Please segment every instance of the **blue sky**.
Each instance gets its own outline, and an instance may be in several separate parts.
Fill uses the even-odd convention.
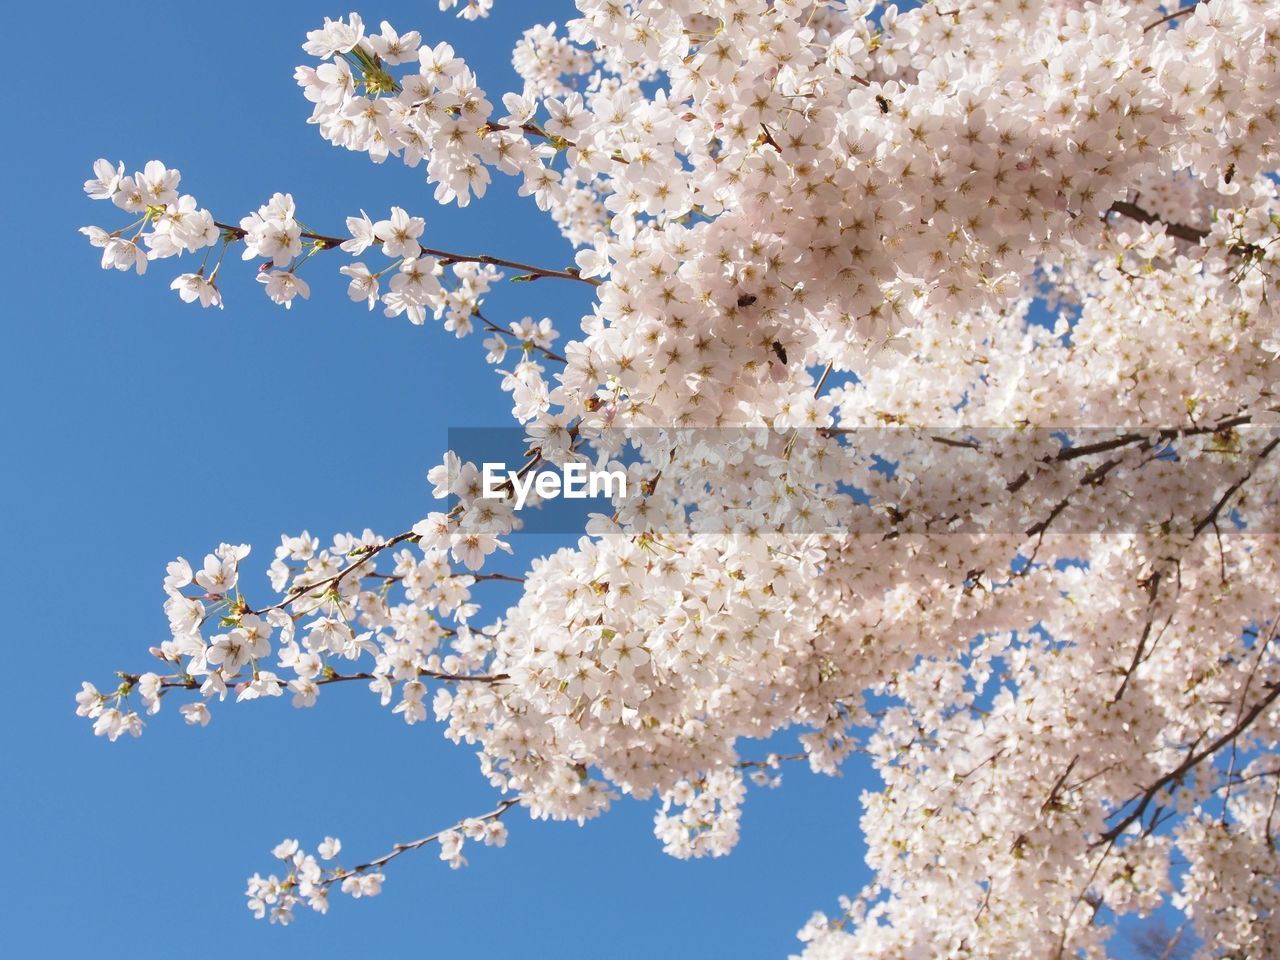
[[[866,770],[833,780],[791,769],[780,791],[752,790],[737,853],[719,861],[681,862],[666,857],[651,833],[652,803],[624,802],[585,829],[513,816],[506,850],[470,849],[471,866],[455,873],[428,852],[394,864],[382,897],[357,902],[337,897],[328,917],[305,916],[285,931],[252,920],[241,896],[246,875],[271,867],[269,849],[286,835],[312,846],[328,833],[342,837],[350,854],[374,853],[494,806],[471,752],[445,742],[434,724],[408,728],[360,688],[329,691],[316,711],[296,711],[278,701],[217,710],[209,729],[186,729],[170,702],[139,740],[107,745],[72,711],[80,679],[107,685],[116,669],[145,669],[147,647],[164,637],[161,578],[174,555],[198,558],[223,540],[256,545],[249,583],[264,597],[263,565],[283,532],[400,531],[429,509],[425,471],[440,459],[449,426],[508,426],[508,406],[476,336],[460,343],[438,325],[416,328],[348,304],[334,262],[307,266],[314,299],[287,312],[271,305],[238,262],[224,267],[225,311],[200,311],[167,290],[176,264],[158,263],[144,279],[101,271],[78,226],[123,224],[115,208],[85,199],[80,188],[97,156],[124,160],[131,171],[153,157],[183,170],[183,188],[225,221],[237,218],[279,190],[293,192],[303,221],[322,232],[340,231],[345,215],[402,205],[426,218],[432,245],[557,265],[572,259],[552,224],[505,179],[468,210],[437,208],[418,171],[331,148],[305,122],[309,107],[290,77],[306,30],[347,10],[295,3],[131,4],[123,8],[75,2],[23,6],[8,53],[14,82],[5,173],[3,402],[3,570],[11,660],[4,699],[0,945],[9,956],[56,956],[107,948],[138,958],[428,952],[437,957],[783,957],[795,947],[794,930],[866,879],[857,819]],[[531,21],[568,17],[568,0],[502,0],[489,23],[459,22],[423,0],[361,7],[364,17],[455,43],[493,96],[518,85],[507,59],[514,40]],[[573,330],[586,302],[578,290],[546,281],[504,288],[488,300],[491,319],[550,315],[562,331]]]

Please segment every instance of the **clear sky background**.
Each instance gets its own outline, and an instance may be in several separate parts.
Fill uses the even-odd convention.
[[[330,147],[304,122],[310,108],[291,78],[306,31],[347,9],[289,2],[205,4],[23,3],[8,12],[10,87],[4,166],[2,438],[0,521],[9,546],[0,562],[9,661],[1,700],[0,951],[12,957],[65,957],[97,950],[138,958],[390,955],[535,958],[782,957],[799,946],[793,935],[815,908],[830,909],[865,881],[857,795],[872,781],[856,760],[840,780],[788,769],[781,790],[751,789],[738,850],[729,859],[683,862],[666,857],[651,832],[654,803],[624,800],[588,826],[536,823],[514,810],[506,849],[470,848],[470,867],[452,872],[430,850],[393,864],[383,896],[358,902],[336,895],[327,918],[305,913],[287,930],[254,921],[244,905],[244,878],[273,867],[269,848],[288,835],[312,848],[327,833],[343,838],[347,863],[494,806],[471,750],[450,745],[433,722],[409,728],[361,687],[327,690],[315,711],[294,711],[284,700],[222,706],[206,730],[186,728],[171,699],[139,740],[107,744],[73,710],[81,679],[109,688],[115,669],[146,670],[146,648],[166,636],[161,585],[165,563],[180,554],[197,560],[222,541],[254,544],[247,584],[261,598],[270,589],[262,572],[281,533],[400,532],[430,509],[425,471],[440,460],[449,426],[508,426],[509,406],[476,336],[460,342],[435,323],[419,329],[348,303],[336,260],[319,257],[304,269],[314,297],[287,312],[271,304],[239,261],[224,265],[224,312],[182,304],[167,286],[180,264],[160,261],[145,278],[103,271],[78,226],[123,226],[122,212],[82,195],[95,158],[123,159],[131,172],[153,157],[182,170],[182,188],[223,220],[235,220],[279,190],[293,192],[303,222],[330,234],[361,208],[380,215],[394,202],[425,218],[431,245],[562,266],[572,254],[549,220],[504,177],[467,210],[437,208],[421,172]],[[572,15],[569,0],[498,0],[495,18],[474,24],[439,14],[430,0],[361,5],[363,18],[455,44],[493,99],[518,86],[509,53],[524,26]],[[502,288],[485,309],[495,321],[546,315],[570,333],[587,302],[571,285],[545,281]]]

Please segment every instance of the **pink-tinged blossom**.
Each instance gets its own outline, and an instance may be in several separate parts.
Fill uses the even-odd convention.
[[[629,489],[591,506],[579,539],[541,557],[510,558],[523,519],[512,495],[483,496],[482,465],[434,450],[422,494],[450,500],[407,529],[282,537],[262,583],[241,570],[247,548],[223,545],[197,567],[175,560],[163,579],[170,636],[151,649],[150,670],[78,692],[76,710],[113,741],[170,698],[192,726],[236,701],[288,694],[293,707],[369,693],[406,724],[433,724],[474,752],[501,805],[342,871],[331,837],[312,855],[294,842],[245,891],[254,915],[287,924],[300,906],[324,912],[330,892],[375,896],[393,859],[421,848],[460,868],[466,842],[502,846],[507,810],[585,824],[623,795],[651,798],[656,839],[673,857],[720,857],[734,850],[751,786],[778,787],[787,760],[835,776],[856,752],[878,773],[857,817],[874,881],[801,930],[804,959],[1122,957],[1114,929],[1179,910],[1203,956],[1266,956],[1275,942],[1279,556],[1280,378],[1279,5],[1207,0],[1171,19],[1159,4],[976,0],[911,8],[798,0],[579,0],[568,24],[531,24],[512,50],[519,89],[489,91],[451,44],[348,17],[310,32],[296,79],[318,135],[335,146],[415,169],[441,202],[465,206],[501,175],[565,241],[523,264],[498,228],[484,251],[447,242],[398,205],[382,220],[335,209],[303,226],[287,192],[222,228],[157,160],[136,171],[99,159],[84,190],[119,222],[83,229],[107,268],[144,273],[150,259],[207,254],[172,283],[182,299],[213,306],[223,253],[255,261],[268,297],[287,308],[326,269],[354,303],[465,339],[477,331],[516,425],[509,461],[532,470],[576,463],[617,467]],[[491,306],[489,296],[504,278],[532,296],[563,282],[591,299],[553,324]],[[794,735],[793,752],[753,753],[751,742]],[[470,19],[488,13],[489,0],[440,0]],[[519,584],[515,602],[492,602],[492,579]],[[358,371],[339,388],[355,404],[371,371]]]

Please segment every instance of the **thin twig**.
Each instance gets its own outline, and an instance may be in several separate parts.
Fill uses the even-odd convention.
[[[445,265],[464,261],[519,270],[534,278],[556,278],[574,280],[594,286],[601,286],[601,281],[581,276],[576,268],[561,270],[540,267],[512,260],[485,255],[467,255],[421,246],[422,253],[435,257]],[[304,230],[300,237],[320,244],[322,249],[338,248],[346,240]],[[242,239],[248,232],[239,227],[215,221],[215,226],[236,239]]]
[[[460,829],[463,820],[453,826],[411,842],[395,844],[391,851],[366,863],[358,865],[349,871],[336,872],[320,881],[324,886],[356,874],[360,874],[372,869],[381,867],[407,852],[418,849],[427,844],[436,841],[444,834],[452,830]],[[485,822],[501,818],[510,808],[520,803],[520,797],[503,800],[494,810],[474,818],[467,818],[480,822]]]
[[[1198,5],[1198,0],[1197,1],[1174,11],[1144,26],[1143,31],[1147,32],[1163,24],[1194,11]]]

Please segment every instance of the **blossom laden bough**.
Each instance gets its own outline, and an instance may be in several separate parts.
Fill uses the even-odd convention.
[[[443,506],[394,535],[284,536],[268,571],[276,599],[249,601],[240,571],[248,548],[221,544],[197,570],[178,559],[164,579],[171,638],[152,650],[153,671],[123,674],[109,693],[84,684],[77,710],[113,741],[177,696],[187,724],[205,726],[221,701],[282,697],[309,709],[332,684],[362,683],[407,724],[436,720],[451,740],[478,748],[482,773],[503,796],[498,809],[344,871],[330,838],[311,856],[291,841],[276,849],[284,873],[250,881],[250,907],[283,923],[301,903],[323,912],[332,885],[355,898],[377,894],[390,859],[430,844],[455,868],[469,839],[501,844],[503,812],[586,822],[623,796],[656,799],[655,834],[673,856],[726,855],[738,840],[748,783],[775,786],[780,759],[742,760],[741,744],[793,732],[811,769],[835,775],[852,752],[866,755],[884,784],[862,797],[871,885],[801,931],[807,960],[912,956],[1051,957],[1119,955],[1112,932],[1161,908],[1183,912],[1205,957],[1264,955],[1277,929],[1280,517],[1280,329],[1274,307],[1280,272],[1280,3],[1212,0],[1181,10],[1153,3],[969,0],[902,11],[859,0],[576,0],[577,18],[527,29],[512,54],[523,88],[492,97],[450,44],[350,15],[309,33],[296,77],[318,133],[336,146],[422,169],[439,202],[465,206],[501,174],[554,222],[572,249],[560,267],[451,251],[412,205],[345,217],[345,237],[305,229],[288,193],[225,223],[180,193],[177,170],[98,160],[85,192],[136,219],[123,229],[85,228],[105,267],[142,273],[153,260],[203,253],[203,264],[172,281],[183,301],[223,306],[218,277],[227,249],[257,263],[266,294],[287,308],[310,295],[310,272],[334,260],[352,302],[465,336],[476,330],[512,401],[518,478],[579,464],[624,471],[627,490],[587,520],[581,538],[517,572],[493,568],[516,544],[515,488],[484,491],[483,466],[449,451],[428,478]],[[483,301],[503,275],[512,282],[568,280],[595,299],[579,323],[499,317]],[[522,597],[504,615],[480,617],[487,582],[518,581]],[[473,20],[491,4],[440,2]]]

